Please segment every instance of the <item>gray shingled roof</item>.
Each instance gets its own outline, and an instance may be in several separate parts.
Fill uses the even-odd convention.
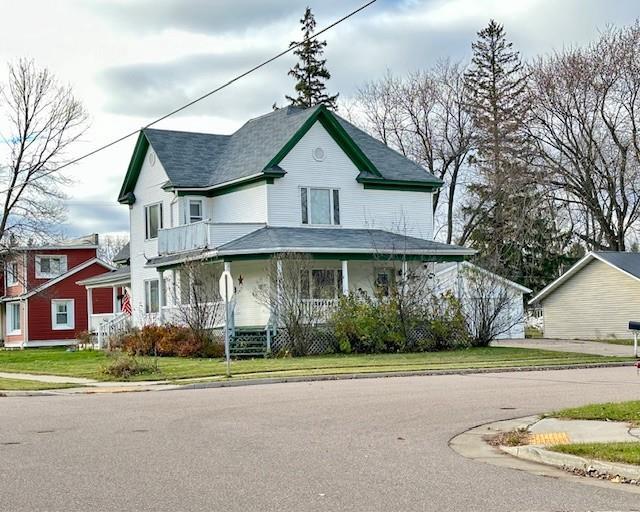
[[[108,272],[92,277],[79,281],[78,280],[78,284],[85,285],[96,285],[103,284],[107,285],[113,282],[121,282],[126,279],[130,278],[130,266],[123,266],[112,271]]]
[[[612,265],[640,279],[640,253],[604,251],[599,251],[594,253],[595,254]]]
[[[148,260],[147,265],[152,266],[170,265],[188,259],[197,259],[204,257],[230,256],[244,254],[270,254],[283,252],[318,253],[345,253],[360,252],[374,256],[378,254],[401,253],[424,255],[472,255],[475,251],[466,248],[398,234],[386,231],[373,229],[316,228],[296,227],[265,227],[218,247],[214,250],[200,250],[152,258]]]
[[[113,262],[117,264],[123,263],[127,263],[130,259],[130,244],[126,242],[126,245],[121,248],[118,252],[113,258]]]
[[[304,123],[320,107],[308,108],[286,107],[249,121],[231,135],[220,135],[152,129],[143,130],[166,171],[172,185],[176,187],[208,187],[251,176],[260,173],[293,136]],[[351,124],[334,113],[340,124],[386,180],[405,180],[429,183],[439,183],[438,179],[419,166]]]
[[[405,251],[425,251],[430,253],[440,251],[468,253],[468,249],[453,245],[449,245],[424,239],[402,235],[377,229],[356,229],[277,227],[265,227],[251,233],[217,248],[220,253],[266,249],[275,249],[282,251],[297,249],[317,249],[332,250],[336,249],[349,250],[370,250],[374,253],[389,251],[400,252]]]

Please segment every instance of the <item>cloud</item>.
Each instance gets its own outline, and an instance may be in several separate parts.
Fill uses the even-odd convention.
[[[248,31],[256,27],[262,27],[276,21],[288,19],[294,22],[301,17],[306,6],[310,5],[316,14],[321,16],[325,13],[334,13],[343,9],[348,10],[358,6],[357,2],[347,2],[339,0],[327,0],[312,2],[304,0],[140,0],[136,2],[124,1],[101,2],[90,7],[95,12],[109,17],[121,27],[138,32],[147,32],[173,30],[211,34],[226,32]]]
[[[102,234],[109,232],[129,232],[129,213],[128,208],[115,202],[108,202],[101,198],[88,198],[81,200],[71,200],[66,203],[68,208],[67,219],[67,223],[63,226],[65,234],[68,236],[73,237],[96,232]]]

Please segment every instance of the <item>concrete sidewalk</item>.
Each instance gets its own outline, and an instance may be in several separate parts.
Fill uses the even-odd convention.
[[[608,421],[580,420],[568,420],[553,418],[544,418],[532,425],[529,429],[532,434],[529,445],[545,446],[564,443],[556,443],[554,437],[566,437],[564,444],[574,443],[609,442],[640,442],[640,428],[632,428],[627,423]]]
[[[41,382],[45,383],[62,384],[66,383],[82,385],[96,385],[100,383],[94,379],[72,377],[52,375],[32,374],[24,373],[0,372],[0,378],[3,378],[17,380],[24,380]]]
[[[619,345],[608,343],[601,343],[596,341],[578,340],[536,339],[517,339],[515,340],[498,340],[491,343],[491,346],[536,349],[567,352],[581,353],[606,356],[610,356],[633,357],[633,346]]]

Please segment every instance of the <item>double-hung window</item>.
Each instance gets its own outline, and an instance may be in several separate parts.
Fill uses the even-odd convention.
[[[19,268],[17,262],[8,262],[5,267],[6,285],[8,287],[18,284],[19,278]]]
[[[145,239],[148,240],[156,239],[158,235],[158,231],[163,228],[162,202],[145,206]]]
[[[37,255],[35,259],[36,274],[36,278],[41,279],[47,279],[54,278],[66,272],[67,270],[67,259],[66,255]]]
[[[300,189],[301,199],[301,223],[307,225],[340,225],[340,214],[339,189],[303,187]]]
[[[203,201],[199,199],[195,200],[191,198],[188,202],[189,218],[189,223],[193,223],[202,221],[204,217],[203,214]]]
[[[6,324],[7,335],[20,334],[21,330],[21,307],[19,302],[14,302],[10,303],[7,303],[6,310],[7,313]]]
[[[301,271],[301,294],[303,299],[334,299],[339,297],[342,286],[342,271],[339,269],[314,269],[310,270],[305,270]]]
[[[52,321],[52,330],[59,330],[74,329],[74,299],[51,299]]]
[[[145,286],[145,313],[158,313],[160,308],[159,297],[159,280],[147,280],[144,282]]]

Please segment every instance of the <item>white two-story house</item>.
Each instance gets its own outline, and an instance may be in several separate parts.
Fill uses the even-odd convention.
[[[427,262],[460,261],[474,252],[465,248],[433,242],[433,194],[443,183],[433,175],[322,106],[307,109],[286,107],[249,121],[231,135],[224,135],[148,129],[141,130],[118,200],[130,208],[130,290],[134,321],[167,320],[169,311],[181,297],[180,269],[185,261],[208,261],[213,277],[220,275],[225,267],[231,272],[235,287],[234,308],[235,326],[266,326],[271,315],[269,308],[256,299],[255,288],[269,284],[266,268],[281,253],[303,253],[314,260],[313,268],[303,277],[309,299],[321,307],[354,289],[370,290],[376,283],[391,283],[399,271],[393,262],[425,266]],[[333,291],[327,295],[326,283],[333,283]]]

